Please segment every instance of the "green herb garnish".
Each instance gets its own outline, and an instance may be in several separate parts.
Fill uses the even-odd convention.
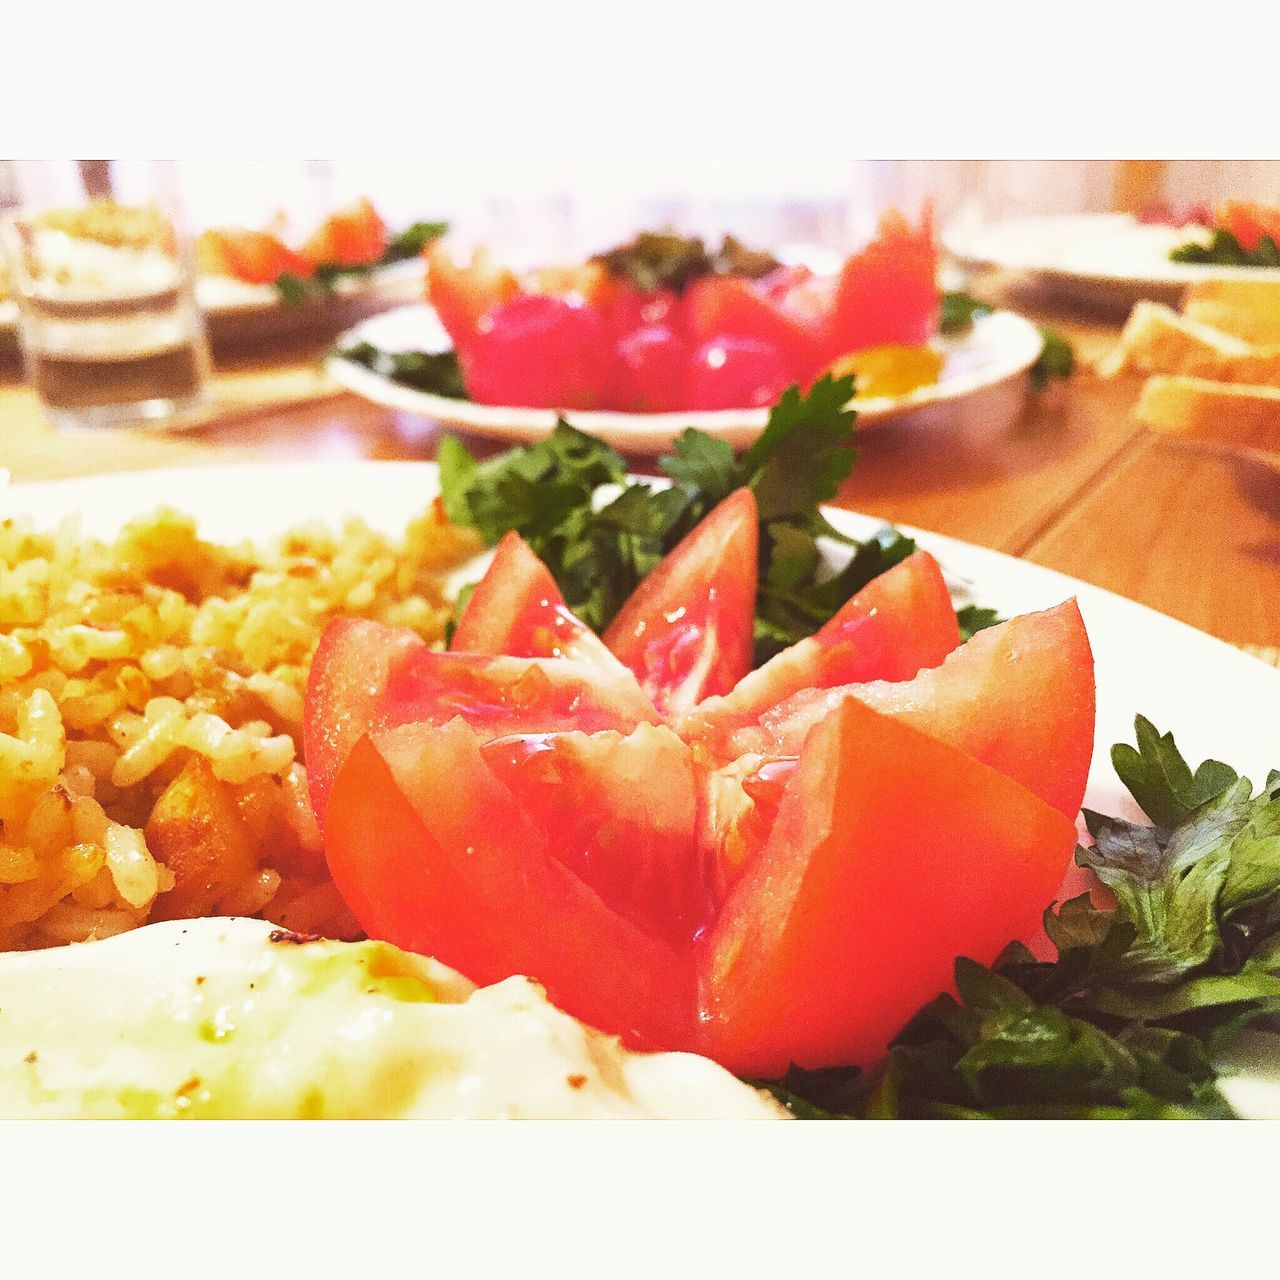
[[[644,293],[669,288],[679,292],[699,278],[715,274],[757,278],[767,275],[781,264],[767,252],[751,250],[730,235],[725,237],[718,251],[710,251],[701,238],[681,236],[673,232],[641,232],[630,241],[595,256],[590,260],[602,264],[610,274],[627,280]]]
[[[1263,235],[1254,249],[1246,250],[1233,233],[1222,228],[1214,228],[1211,244],[1205,245],[1195,241],[1173,248],[1169,258],[1176,263],[1214,265],[1276,267],[1280,265],[1280,249],[1274,237]]]
[[[940,333],[945,336],[953,336],[967,332],[972,328],[975,320],[992,313],[995,308],[960,290],[942,293],[939,326]]]
[[[460,400],[468,399],[456,354],[451,350],[433,353],[415,351],[386,352],[368,342],[363,341],[333,352],[337,357],[358,364],[404,385],[423,391]]]
[[[1172,741],[1139,716],[1136,747],[1121,744],[1111,751],[1120,775],[1156,825],[1135,824],[1085,811],[1094,845],[1077,849],[1076,862],[1091,869],[1115,895],[1115,909],[1098,909],[1085,894],[1045,913],[1046,932],[1059,953],[1055,961],[1038,961],[1025,947],[1012,943],[990,968],[960,958],[955,965],[956,992],[932,1000],[899,1032],[884,1063],[865,1075],[854,1068],[792,1072],[767,1086],[798,1116],[844,1116],[898,1118],[1097,1118],[1230,1117],[1234,1114],[1217,1085],[1223,1053],[1241,1029],[1280,1017],[1280,773],[1273,772],[1259,791],[1228,767],[1211,760],[1191,770]]]
[[[1030,369],[1029,374],[1032,386],[1038,390],[1043,390],[1052,380],[1069,378],[1075,370],[1075,353],[1068,340],[1051,328],[1041,328],[1042,347],[1040,355]]]
[[[346,279],[366,278],[386,266],[418,256],[426,245],[447,232],[449,223],[418,221],[390,238],[382,255],[375,262],[352,265],[322,263],[315,266],[313,277],[305,279],[286,272],[276,279],[275,286],[283,303],[288,306],[297,306],[332,293],[340,282]]]

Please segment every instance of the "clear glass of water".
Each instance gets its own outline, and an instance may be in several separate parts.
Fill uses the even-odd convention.
[[[5,217],[0,233],[19,310],[19,330],[27,376],[56,425],[70,429],[170,424],[189,416],[204,404],[209,359],[203,321],[196,302],[193,246],[184,224],[176,167],[166,162],[27,162],[19,165],[20,208]]]

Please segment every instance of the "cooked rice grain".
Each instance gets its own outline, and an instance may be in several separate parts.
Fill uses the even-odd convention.
[[[333,616],[355,615],[412,628],[433,644],[441,639],[449,609],[442,576],[479,551],[474,537],[429,513],[410,524],[402,540],[388,539],[356,520],[336,531],[318,524],[294,530],[268,546],[219,546],[200,539],[191,518],[165,510],[130,524],[113,543],[86,538],[72,521],[47,534],[27,520],[0,520],[0,949],[30,948],[104,937],[157,919],[197,913],[259,914],[291,928],[349,938],[359,932],[327,875],[301,757],[303,695],[310,658],[323,628]]]

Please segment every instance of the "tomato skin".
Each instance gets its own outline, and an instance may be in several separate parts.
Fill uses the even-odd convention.
[[[907,725],[848,699],[810,737],[767,844],[749,865],[702,942],[699,964],[704,1053],[741,1075],[779,1076],[793,1063],[805,1067],[874,1062],[890,1039],[925,1001],[951,988],[954,959],[961,954],[989,964],[1009,940],[1030,932],[1062,879],[1075,847],[1075,825],[1008,778]]]
[[[488,767],[476,739],[459,720],[442,726],[406,725],[356,742],[334,782],[325,833],[326,858],[339,891],[369,935],[437,958],[483,986],[522,973],[543,984],[552,1002],[637,1049],[688,1047],[692,1042],[692,969],[689,957],[620,916],[554,856],[553,837]]]
[[[849,256],[842,269],[835,300],[832,328],[833,343],[840,353],[889,344],[921,346],[937,331],[941,298],[936,284],[937,254],[927,216],[918,229],[912,229],[900,215],[891,211],[882,218],[876,238],[859,252]]]
[[[346,756],[360,736],[409,723],[438,725],[460,715],[476,737],[489,738],[520,732],[547,732],[559,729],[630,729],[659,718],[627,670],[606,673],[584,662],[432,652],[415,633],[366,620],[337,619],[326,628],[312,661],[305,702],[304,747],[312,803],[322,827],[325,821],[329,786]]]
[[[609,400],[612,406],[625,411],[658,413],[679,410],[685,401],[685,379],[691,353],[687,341],[672,329],[660,323],[640,327],[627,334],[618,344],[617,382]]]
[[[613,379],[614,351],[599,312],[577,299],[528,294],[514,299],[485,314],[473,336],[459,351],[466,388],[476,402],[527,407],[589,410],[603,405]]]
[[[940,568],[931,554],[919,550],[860,590],[814,635],[794,645],[743,677],[728,694],[704,701],[687,716],[680,731],[712,748],[721,758],[737,756],[748,750],[776,750],[794,754],[793,747],[777,748],[753,730],[762,714],[801,691],[875,680],[908,681],[922,669],[936,666],[960,644],[956,615]]]
[[[469,599],[452,637],[451,651],[520,657],[561,657],[596,663],[614,672],[620,666],[603,642],[569,610],[551,573],[514,529],[501,538],[491,564]]]
[[[427,270],[426,296],[460,355],[473,338],[481,320],[493,310],[521,295],[521,287],[514,273],[494,261],[487,249],[477,249],[466,264],[457,263],[446,243],[438,239],[430,242],[422,253]]]
[[[649,574],[622,607],[604,634],[605,645],[630,669],[659,710],[676,716],[689,710],[702,698],[730,691],[751,667],[758,556],[758,520],[754,495],[744,487],[722,502]]]
[[[219,266],[222,273],[251,284],[272,284],[285,273],[308,279],[312,274],[312,265],[270,233],[243,229],[211,229],[201,234],[198,252],[207,267]]]
[[[753,338],[725,335],[703,343],[693,354],[686,372],[684,407],[691,410],[708,411],[765,407],[774,404],[793,380],[782,355],[775,345]]]
[[[793,275],[779,280],[777,272],[759,282],[738,277],[712,276],[695,281],[686,292],[685,303],[688,330],[696,342],[713,343],[726,336],[757,341],[777,351],[785,365],[788,381],[807,382],[822,367],[827,346],[826,317],[787,308],[792,291],[809,278]]]
[[[362,198],[353,204],[330,215],[300,250],[301,256],[314,267],[324,264],[347,266],[369,265],[377,262],[386,251],[388,242],[387,227],[368,198]]]
[[[914,679],[898,683],[880,682],[800,693],[766,712],[759,721],[765,733],[755,749],[794,755],[814,727],[849,695],[885,714],[914,726],[1012,778],[1073,821],[1083,800],[1094,740],[1095,690],[1092,652],[1078,607],[1073,599],[1041,613],[1023,615],[978,633],[937,667],[921,671]],[[745,748],[745,734],[735,741]]]
[[[619,341],[637,330],[650,326],[663,326],[679,336],[685,336],[685,306],[681,295],[670,289],[647,291],[640,290],[626,280],[606,276],[606,280],[595,296],[595,300],[602,309],[610,332]]]

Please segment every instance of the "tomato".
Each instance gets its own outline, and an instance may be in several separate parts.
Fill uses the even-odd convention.
[[[752,741],[733,749],[727,744],[733,732],[755,725],[761,715],[801,691],[874,680],[907,681],[923,668],[937,666],[960,643],[958,624],[942,572],[930,553],[919,551],[875,579],[851,598],[816,634],[793,645],[741,679],[728,695],[705,700],[687,716],[682,732],[736,756],[744,750],[762,749],[762,742]]]
[[[450,648],[459,652],[520,657],[561,657],[594,663],[616,672],[620,665],[604,643],[569,610],[551,573],[519,534],[511,530],[500,540],[488,569],[473,591],[454,632]]]
[[[767,842],[742,875],[700,946],[701,1050],[739,1074],[778,1076],[792,1063],[808,1067],[875,1061],[915,1009],[952,984],[953,961],[961,954],[989,964],[1008,941],[1032,929],[1072,860],[1075,825],[1002,774],[915,729],[848,699],[810,735]]]
[[[588,410],[603,405],[613,379],[614,351],[599,312],[575,298],[559,298],[546,295],[525,295],[503,304],[483,316],[474,335],[459,350],[465,384],[471,397],[480,403],[529,407]]]
[[[651,326],[662,326],[684,337],[684,303],[681,295],[670,289],[662,289],[647,291],[639,289],[627,280],[605,274],[606,278],[594,299],[604,312],[609,330],[619,341],[639,329]]]
[[[807,282],[807,277],[773,282],[775,273],[761,282],[738,277],[712,276],[695,281],[686,292],[685,307],[688,329],[695,342],[714,342],[726,336],[757,341],[777,351],[785,364],[790,381],[807,382],[823,366],[827,343],[825,315],[787,306],[792,292]]]
[[[691,353],[687,342],[681,335],[665,325],[654,324],[641,327],[626,335],[618,345],[617,381],[610,401],[613,407],[632,412],[671,412],[679,409],[684,403],[684,384]]]
[[[441,726],[407,725],[356,742],[334,783],[325,830],[325,853],[338,890],[369,935],[435,957],[483,985],[524,973],[542,983],[554,1004],[640,1048],[688,1047],[691,1042],[692,974],[687,951],[650,934],[614,909],[567,864],[574,852],[571,834],[557,826],[552,812],[527,808],[527,794],[516,792],[490,768],[480,744],[459,719]],[[603,786],[594,801],[605,815],[618,796]],[[660,794],[667,779],[651,775],[646,792]]]
[[[473,338],[481,319],[498,307],[520,296],[521,288],[516,276],[509,269],[494,262],[487,250],[478,248],[465,266],[455,261],[448,246],[442,240],[432,240],[422,253],[427,267],[426,291],[428,300],[460,354]]]
[[[304,748],[313,807],[323,824],[331,781],[356,740],[364,734],[408,723],[440,724],[460,714],[481,737],[572,728],[625,730],[659,718],[628,672],[620,668],[613,675],[583,662],[432,652],[415,633],[366,620],[338,619],[326,628],[312,661],[306,697]]]
[[[1264,237],[1269,237],[1280,246],[1280,208],[1249,201],[1229,200],[1219,203],[1215,208],[1215,221],[1218,226],[1231,233],[1247,253],[1255,251]]]
[[[315,267],[324,264],[347,266],[370,265],[380,260],[387,249],[388,235],[386,225],[369,200],[362,198],[349,207],[331,214],[300,250],[301,256]]]
[[[270,233],[240,229],[212,229],[201,234],[198,253],[206,269],[215,268],[221,273],[252,284],[273,284],[284,273],[307,279],[312,275],[312,265]]]
[[[527,973],[566,1011],[643,1049],[695,1049],[744,1074],[870,1061],[922,1001],[948,987],[957,954],[989,962],[1009,939],[1032,937],[1070,862],[1093,733],[1092,658],[1074,603],[988,629],[956,651],[957,625],[937,564],[920,552],[864,588],[818,633],[748,677],[756,582],[756,507],[748,489],[723,501],[642,583],[605,637],[616,658],[592,647],[539,560],[515,534],[503,540],[458,629],[466,643],[534,656],[431,652],[416,635],[364,621],[336,621],[325,632],[313,662],[305,713],[305,758],[333,879],[364,930],[406,948],[431,953],[481,984]]]
[[[774,404],[793,379],[777,346],[758,339],[726,335],[704,343],[694,352],[686,373],[684,407],[691,410],[708,411],[765,407]]]
[[[603,637],[610,650],[631,670],[659,710],[675,715],[689,710],[703,698],[729,692],[751,667],[757,578],[758,524],[755,496],[744,487],[722,502],[648,575],[614,618]]]
[[[923,345],[938,329],[940,298],[936,282],[937,255],[928,218],[915,230],[895,211],[883,216],[876,238],[843,265],[836,294],[832,330],[834,344],[841,353],[886,344]]]
[[[1083,798],[1092,751],[1095,711],[1092,653],[1078,606],[1071,600],[1047,611],[1021,616],[978,633],[937,667],[921,671],[914,679],[898,683],[873,683],[800,693],[765,712],[760,721],[761,732],[749,743],[746,733],[734,739],[740,748],[789,755],[797,753],[810,732],[851,694],[863,703],[914,726],[1011,777],[1063,814],[1074,819]]]

